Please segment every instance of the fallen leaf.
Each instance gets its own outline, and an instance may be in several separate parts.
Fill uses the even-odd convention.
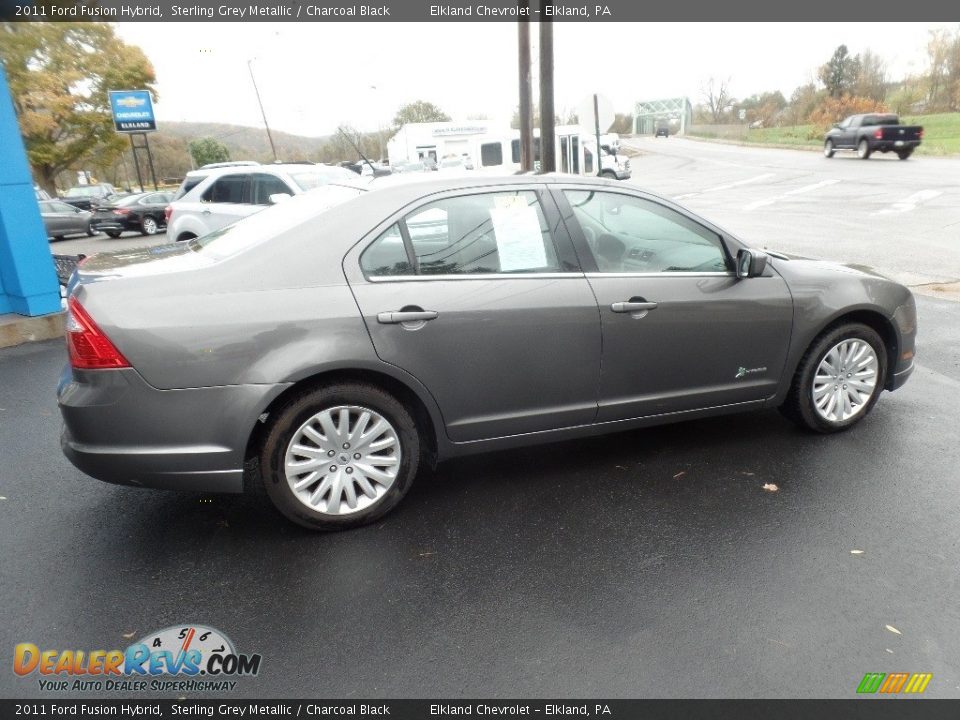
[[[762,486],[763,490],[770,492],[775,492],[779,489],[777,485],[772,483],[767,483]]]
[[[622,470],[626,470],[627,469],[625,466],[619,465],[615,465],[615,468]]]
[[[890,625],[885,626],[887,630],[898,635],[902,635],[902,633],[896,628]]]
[[[685,475],[686,473],[686,471],[681,471],[679,472],[672,477],[675,479],[677,479]]]
[[[129,633],[125,633],[121,636],[126,639],[132,639],[135,635],[134,631]]]
[[[0,496],[0,501],[4,501],[8,499],[7,498],[6,496]]]
[[[423,552],[418,554],[419,557],[424,557],[431,556],[436,554],[435,551],[431,551],[427,552]]]
[[[851,554],[855,555],[859,555],[864,554],[864,550],[855,549],[850,551]]]
[[[753,476],[756,474],[752,472],[742,471],[741,471],[740,475],[741,474],[745,476]]]
[[[887,653],[893,654],[893,652],[892,650],[887,648],[888,649],[885,649]]]

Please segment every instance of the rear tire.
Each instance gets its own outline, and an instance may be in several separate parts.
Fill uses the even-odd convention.
[[[121,236],[121,232],[117,231],[106,231],[106,235],[109,237],[113,239],[117,239]]]
[[[781,413],[800,426],[821,433],[833,433],[848,429],[868,415],[885,386],[888,360],[884,342],[874,329],[860,323],[845,323],[827,330],[815,339],[798,365],[789,394],[780,408]]]
[[[89,237],[93,237],[97,235],[97,231],[95,231],[92,227],[91,223],[88,223],[86,229],[86,233]]]
[[[859,158],[865,160],[869,159],[871,152],[870,146],[868,140],[864,138],[859,141],[857,148],[857,154]]]
[[[158,230],[158,225],[156,220],[149,216],[145,216],[141,222],[142,234],[146,236],[151,236],[156,234]]]
[[[616,175],[613,171],[609,170],[605,170],[601,172],[601,177],[607,179],[616,180]]]
[[[421,455],[421,438],[413,417],[402,403],[378,387],[364,383],[343,383],[321,387],[292,398],[271,414],[271,420],[259,456],[262,483],[273,504],[288,519],[310,529],[328,531],[357,527],[377,520],[397,505],[409,489],[419,467]]]
[[[835,151],[834,144],[831,139],[827,139],[824,144],[823,154],[826,158],[830,158],[834,157]]]
[[[897,153],[899,160],[906,160],[912,155],[913,151],[912,149],[907,150],[899,151]]]

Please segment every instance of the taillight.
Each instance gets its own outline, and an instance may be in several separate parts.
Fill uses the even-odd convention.
[[[924,130],[921,128],[918,133],[918,139],[922,139],[924,134]]]
[[[874,133],[874,138],[879,140],[883,138],[883,132],[882,128],[877,128]]]
[[[173,213],[173,207],[171,206],[167,206],[164,211],[165,219],[168,224],[169,224],[171,217]]]
[[[129,363],[104,333],[100,329],[75,297],[71,297],[68,302],[68,309],[65,320],[66,338],[71,366],[77,369],[110,369],[131,367]]]
[[[130,213],[130,210],[125,208],[117,208],[112,211],[113,214],[121,216],[126,215]]]

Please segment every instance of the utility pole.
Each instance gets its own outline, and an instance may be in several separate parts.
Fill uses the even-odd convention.
[[[530,38],[530,28],[529,15],[525,15],[518,22],[519,117],[520,133],[520,159],[521,171],[528,172],[534,170],[533,135],[532,96]],[[529,9],[529,0],[520,0],[517,7]]]
[[[261,98],[252,68],[252,63],[255,58],[248,59],[248,68],[262,116],[270,145],[274,161],[278,162],[278,157]]]
[[[540,110],[541,130],[540,139],[541,173],[555,172],[556,168],[554,88],[553,23],[547,14],[547,6],[551,0],[541,0],[540,39]]]

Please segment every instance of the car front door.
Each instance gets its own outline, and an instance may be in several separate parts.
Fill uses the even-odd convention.
[[[792,299],[784,280],[770,268],[761,278],[737,279],[731,260],[719,233],[687,215],[638,193],[570,187],[555,192],[600,308],[603,348],[597,422],[611,421],[761,401],[775,394],[783,371],[792,325]]]
[[[595,419],[601,343],[597,304],[549,195],[534,185],[500,191],[460,191],[435,198],[381,224],[345,258],[345,269],[379,358],[412,374],[433,394],[442,413],[449,438],[457,443],[589,424]]]
[[[861,116],[852,116],[841,123],[841,133],[839,139],[838,145],[849,148],[855,147],[857,131],[860,125],[862,118]]]

